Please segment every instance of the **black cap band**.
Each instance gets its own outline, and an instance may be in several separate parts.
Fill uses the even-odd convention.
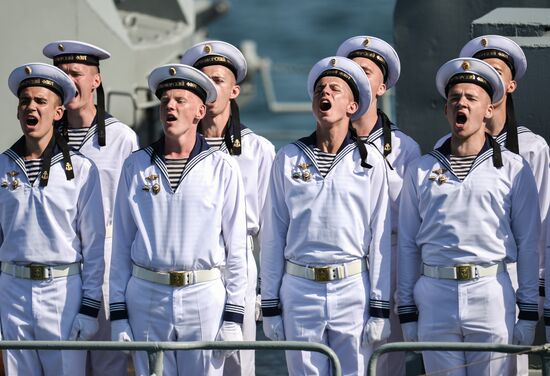
[[[450,78],[445,88],[445,95],[447,96],[450,88],[455,85],[461,83],[472,83],[477,85],[484,89],[488,93],[492,102],[493,94],[493,89],[487,80],[481,76],[473,73],[468,73],[460,73],[456,74]]]
[[[20,82],[17,93],[18,97],[20,93],[24,88],[38,86],[47,88],[55,93],[60,97],[62,102],[64,102],[64,95],[62,87],[55,82],[53,80],[39,77],[34,77],[28,78]]]
[[[350,59],[357,57],[362,57],[367,58],[374,62],[378,66],[382,72],[384,81],[385,82],[387,81],[388,71],[388,66],[385,58],[381,55],[373,51],[367,50],[355,50],[346,56]]]
[[[53,62],[55,66],[62,64],[76,63],[88,65],[99,66],[99,60],[96,56],[84,54],[62,54],[54,57]]]
[[[204,103],[206,102],[207,94],[204,89],[194,82],[186,80],[179,78],[172,79],[166,80],[158,84],[155,94],[159,100],[164,91],[172,89],[180,89],[187,90],[197,95]]]
[[[236,79],[238,75],[237,73],[237,69],[228,58],[220,55],[206,55],[195,62],[193,66],[199,70],[207,66],[216,65],[220,65],[224,66],[230,70],[234,75]]]
[[[314,89],[317,85],[317,84],[321,78],[329,76],[337,77],[343,79],[347,83],[351,90],[354,96],[354,100],[358,103],[360,102],[360,97],[358,88],[355,82],[351,76],[347,73],[341,70],[337,69],[328,69],[321,73],[314,83]]]
[[[512,57],[506,53],[502,51],[494,49],[488,49],[484,50],[480,50],[472,57],[482,60],[493,58],[499,59],[506,63],[510,69],[513,77],[515,77],[515,67],[514,62]]]

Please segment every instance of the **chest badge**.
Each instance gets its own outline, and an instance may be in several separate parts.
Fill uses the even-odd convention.
[[[305,162],[303,162],[299,164],[298,163],[297,168],[295,168],[292,174],[292,178],[296,180],[301,179],[306,182],[311,180],[312,175],[309,169],[312,165]]]
[[[148,183],[147,183],[142,187],[142,191],[148,192],[152,189],[154,194],[155,194],[159,193],[160,189],[160,185],[156,182],[158,179],[158,175],[154,174],[145,177]]]
[[[446,169],[442,168],[437,168],[439,169],[432,170],[432,173],[436,175],[430,175],[429,179],[430,181],[434,181],[441,185],[447,182],[448,182],[448,176],[444,175],[447,171]]]

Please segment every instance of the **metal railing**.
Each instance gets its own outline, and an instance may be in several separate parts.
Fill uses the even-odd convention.
[[[342,376],[340,361],[334,351],[329,347],[319,343],[295,341],[209,341],[183,342],[145,342],[141,341],[131,342],[89,341],[0,341],[0,349],[67,350],[104,350],[127,351],[147,351],[149,360],[149,371],[151,376],[159,376],[163,374],[163,352],[175,350],[229,350],[233,349],[242,350],[290,350],[311,351],[325,354],[330,360],[334,376]]]
[[[550,376],[550,344],[535,346],[526,346],[502,344],[476,343],[472,343],[466,342],[462,343],[446,342],[396,342],[382,345],[376,350],[372,354],[368,364],[368,375],[374,376],[376,373],[377,363],[380,356],[389,352],[412,351],[466,351],[489,352],[493,352],[515,354],[535,354],[541,357],[542,365],[542,372],[543,376]]]

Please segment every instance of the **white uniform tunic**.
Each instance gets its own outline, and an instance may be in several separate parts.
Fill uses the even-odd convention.
[[[400,196],[403,184],[403,179],[406,169],[411,162],[421,156],[420,147],[412,138],[391,123],[391,152],[386,157],[389,194],[390,198],[392,235],[391,238],[392,253],[391,262],[391,285],[390,306],[394,306],[393,294],[396,288],[397,242],[399,204]],[[405,373],[405,352],[395,352],[384,355],[380,358],[378,370],[381,374],[385,374],[397,376]],[[383,155],[384,151],[384,141],[382,123],[382,117],[379,116],[376,124],[367,138],[367,142],[372,143]],[[390,337],[385,341],[381,341],[380,345],[389,342],[402,342],[403,340],[399,319],[393,309],[390,310],[391,332]]]
[[[99,316],[100,329],[92,340],[111,340],[110,324],[107,320],[108,316],[109,291],[108,287],[112,240],[112,216],[117,186],[123,163],[130,154],[139,147],[136,132],[106,112],[105,119],[106,145],[101,147],[98,141],[97,116],[93,121],[81,143],[74,148],[93,161],[96,165],[99,171],[103,201],[106,229],[105,250],[104,254],[105,264],[105,269],[103,291],[103,309]],[[119,374],[127,370],[127,356],[121,352],[101,351],[95,351],[91,353],[89,366],[95,375],[114,374]]]
[[[163,158],[164,139],[131,155],[124,164],[117,194],[114,217],[113,252],[110,277],[111,319],[125,318],[124,301],[129,309],[127,315],[136,341],[170,341],[214,340],[222,320],[242,322],[247,281],[246,270],[246,224],[244,190],[238,166],[230,156],[210,148],[199,134],[175,193],[171,189]],[[182,287],[165,286],[131,277],[132,264],[156,271],[187,271],[225,268],[224,287],[220,279]],[[165,353],[165,374],[209,374],[216,374],[222,371],[223,359],[212,359],[211,351],[185,351],[176,353]],[[139,375],[148,374],[147,356],[136,352],[135,363]]]
[[[93,163],[78,153],[70,152],[74,179],[66,180],[62,153],[52,155],[47,187],[41,187],[39,177],[31,184],[27,177],[21,149],[16,145],[0,155],[0,262],[24,265],[33,263],[53,266],[82,262],[82,274],[43,280],[33,280],[14,277],[7,273],[0,274],[0,316],[4,340],[67,340],[77,312],[97,314],[102,296],[103,252],[105,228],[98,171]],[[65,375],[84,374],[84,360],[82,354],[68,351],[9,351],[4,352],[8,373],[31,375]]]
[[[397,294],[401,323],[418,320],[419,341],[439,341],[511,343],[515,319],[514,292],[507,273],[465,281],[432,278],[421,275],[421,265],[448,266],[469,263],[477,265],[517,262],[519,285],[516,298],[520,310],[519,319],[536,320],[538,296],[537,278],[538,256],[536,248],[540,229],[539,208],[536,198],[536,185],[530,168],[521,157],[506,150],[502,150],[503,167],[495,168],[493,162],[492,138],[486,144],[474,162],[470,171],[462,182],[453,174],[450,164],[450,138],[439,148],[413,162],[407,170],[400,204],[398,260],[398,289]],[[468,368],[468,374],[508,374],[514,365],[509,358],[489,361],[490,353],[471,353],[425,352],[423,355],[427,372],[462,366],[467,363],[482,361]]]
[[[275,154],[274,146],[266,139],[256,134],[250,129],[241,124],[241,155],[233,155],[239,166],[244,183],[246,207],[246,220],[248,240],[247,245],[248,285],[246,297],[245,312],[243,326],[243,340],[252,341],[256,339],[256,326],[255,311],[257,280],[257,269],[252,247],[254,243],[252,238],[258,238],[262,223],[261,213],[265,200],[271,167]],[[254,351],[241,350],[239,356],[236,354],[225,362],[224,374],[229,375],[255,375]],[[219,150],[229,153],[226,143],[222,142]],[[233,134],[230,124],[226,129],[226,133]]]
[[[389,318],[390,280],[390,224],[387,179],[382,156],[373,146],[367,144],[369,169],[362,168],[357,146],[348,136],[337,154],[330,170],[324,178],[320,175],[313,153],[315,134],[282,148],[276,155],[272,170],[265,210],[265,221],[262,234],[261,282],[263,316],[280,315],[279,300],[282,311],[286,339],[320,342],[331,346],[339,357],[345,374],[363,374],[371,348],[362,347],[361,341],[363,328],[370,315]],[[285,274],[285,261],[304,266],[319,266],[345,263],[364,258],[368,260],[368,271],[344,279],[327,282],[318,282]],[[312,353],[292,351],[286,354],[290,374],[329,374],[329,365],[326,357]]]

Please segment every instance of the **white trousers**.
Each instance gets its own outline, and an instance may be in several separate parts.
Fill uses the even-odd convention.
[[[368,318],[369,296],[370,291],[368,273],[364,272],[338,281],[326,282],[317,282],[286,274],[284,275],[280,292],[283,314],[283,320],[286,339],[290,340],[322,343],[333,349],[339,358],[344,375],[364,375],[366,371],[366,364],[372,352],[372,346],[362,347],[362,335],[365,324]],[[289,375],[331,375],[330,361],[324,354],[304,351],[286,351],[286,358]]]
[[[86,376],[122,375],[127,374],[128,362],[128,355],[121,351],[104,351],[96,350],[94,351],[89,351],[88,355],[86,371]],[[109,287],[108,283],[109,279],[112,244],[112,238],[108,237],[105,240],[104,256],[105,266],[103,288],[103,303],[98,316],[99,330],[92,338],[93,341],[111,341],[111,324],[108,317],[109,307]]]
[[[82,284],[80,275],[74,275],[64,278],[57,278],[50,280],[40,281],[18,278],[2,273],[0,277],[0,318],[4,340],[68,340],[74,319],[78,312],[81,304]],[[8,375],[41,376],[84,375],[86,351],[34,350],[3,350],[4,365]]]
[[[467,342],[499,343],[506,344],[511,343],[515,318],[515,294],[508,274],[505,272],[493,277],[485,277],[472,281],[458,281],[432,278],[421,276],[414,287],[414,297],[419,312],[418,333],[420,341]],[[426,372],[440,375],[473,376],[482,375],[493,376],[511,375],[515,374],[515,356],[489,352],[466,352],[424,351],[423,356]]]
[[[516,356],[517,370],[517,376],[528,376],[529,372],[529,363],[528,354]],[[507,264],[507,268],[511,281],[514,291],[518,291],[517,290],[519,286],[518,282],[517,269],[517,263],[511,263]],[[540,296],[539,298],[539,316],[542,317],[543,310],[544,304],[543,298],[541,304],[540,300]],[[516,319],[519,314],[519,308],[516,304]]]
[[[395,305],[394,296],[396,285],[397,243],[397,238],[396,234],[392,234],[392,256],[391,260],[392,264],[391,281],[391,286],[390,290],[391,294],[390,305],[391,309],[390,316],[390,327],[391,331],[390,336],[387,340],[377,342],[374,350],[384,344],[394,342],[403,342],[404,340],[398,314],[394,310]],[[382,355],[379,359],[377,367],[377,375],[382,376],[405,376],[405,352],[390,352]]]
[[[243,341],[256,341],[256,322],[255,313],[256,299],[257,277],[257,269],[256,262],[253,255],[253,250],[252,237],[249,236],[247,243],[247,275],[248,281],[245,299],[245,309],[242,327],[243,337]],[[255,376],[255,350],[239,350],[231,356],[226,358],[224,368],[224,376]]]
[[[213,341],[220,327],[225,303],[225,288],[221,279],[178,288],[158,284],[131,277],[126,290],[126,301],[130,325],[136,341]],[[188,375],[192,376],[221,375],[223,371],[224,357],[212,357],[212,350],[196,350],[192,351],[164,351],[164,376]],[[147,352],[136,352],[133,356],[136,375],[143,376],[150,376]]]

